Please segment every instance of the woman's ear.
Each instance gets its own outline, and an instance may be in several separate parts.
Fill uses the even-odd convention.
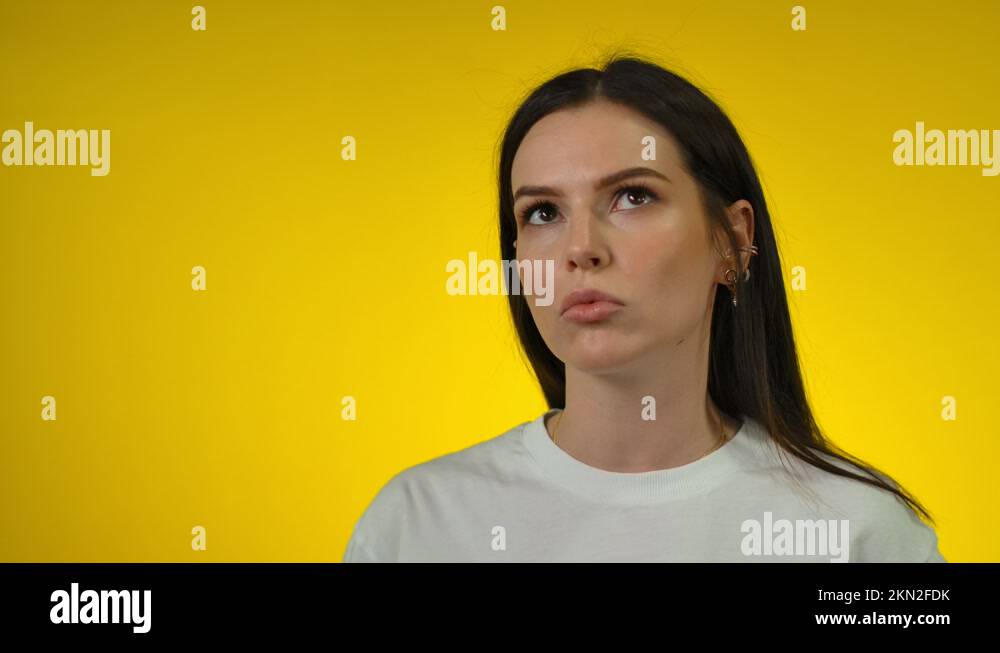
[[[742,266],[744,270],[749,264],[751,253],[741,248],[748,248],[753,245],[754,227],[754,212],[751,203],[743,198],[735,202],[727,208],[728,218],[737,238],[737,246],[740,250]]]
[[[752,255],[749,249],[753,244],[754,222],[754,215],[752,205],[746,200],[741,199],[729,206],[726,211],[728,220],[735,235],[737,252],[733,250],[727,234],[720,227],[714,234],[715,238],[716,250],[722,260],[723,264],[719,272],[719,283],[729,285],[732,281],[725,276],[725,271],[731,268],[736,269],[737,253],[740,257],[741,269],[747,270]]]
[[[727,212],[729,216],[730,223],[736,233],[740,247],[748,247],[753,244],[754,224],[754,213],[752,205],[746,199],[740,199],[728,207]]]

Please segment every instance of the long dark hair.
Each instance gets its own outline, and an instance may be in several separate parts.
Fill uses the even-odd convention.
[[[716,292],[710,339],[708,391],[715,404],[727,414],[750,416],[766,427],[780,448],[820,469],[887,490],[933,522],[932,516],[918,501],[890,477],[828,441],[817,424],[807,401],[795,347],[778,252],[762,188],[748,151],[732,122],[715,102],[689,81],[637,55],[616,53],[610,56],[600,68],[578,68],[557,75],[530,92],[513,114],[499,143],[499,231],[502,260],[516,260],[513,241],[517,236],[511,184],[512,161],[526,133],[541,117],[561,109],[574,108],[602,98],[630,107],[663,126],[676,140],[683,155],[683,164],[698,184],[709,220],[726,233],[733,251],[739,246],[724,209],[742,198],[752,205],[755,217],[753,242],[758,248],[751,279],[743,281],[744,270],[737,255],[736,307],[728,292]],[[565,408],[565,365],[548,348],[537,329],[522,293],[508,293],[509,308],[515,329],[550,408]],[[824,456],[840,460],[862,473],[853,472],[827,460]]]

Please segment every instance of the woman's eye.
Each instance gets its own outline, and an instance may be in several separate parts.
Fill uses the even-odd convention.
[[[521,211],[520,216],[523,223],[533,225],[542,225],[549,224],[554,221],[558,213],[558,208],[550,202],[542,201],[531,205]],[[616,198],[626,200],[635,206],[624,206],[625,209],[637,208],[656,200],[658,195],[645,186],[640,184],[621,187],[616,194]],[[550,217],[547,221],[543,218],[539,221],[535,219],[537,215],[544,216],[547,212]]]
[[[649,203],[657,197],[654,193],[644,186],[639,185],[637,186],[629,186],[622,189],[618,197],[626,199],[630,202],[634,202],[638,206],[630,207],[626,206],[625,208],[635,208]],[[648,198],[649,201],[640,201],[642,198]]]
[[[539,212],[543,209],[556,209],[553,204],[546,202],[533,204],[522,211],[521,216],[523,221],[529,224],[548,224],[548,221],[538,222],[533,222],[532,220],[537,212]],[[552,213],[553,220],[555,216],[555,210]]]

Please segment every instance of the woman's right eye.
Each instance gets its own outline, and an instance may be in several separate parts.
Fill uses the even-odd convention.
[[[557,209],[554,205],[549,202],[539,202],[534,204],[533,204],[522,210],[520,218],[521,217],[522,222],[529,224],[546,224],[549,222],[532,222],[535,212],[541,209]],[[552,212],[554,219],[557,210]]]

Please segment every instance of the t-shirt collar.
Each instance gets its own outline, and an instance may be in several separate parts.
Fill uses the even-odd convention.
[[[596,500],[618,504],[644,504],[693,495],[707,491],[743,467],[741,461],[752,441],[760,439],[760,424],[748,416],[741,416],[742,423],[735,434],[719,448],[703,457],[678,467],[635,473],[610,471],[590,466],[575,458],[558,446],[550,437],[544,421],[548,416],[557,414],[561,409],[555,408],[546,411],[535,419],[521,425],[524,445],[545,476],[568,489]]]

